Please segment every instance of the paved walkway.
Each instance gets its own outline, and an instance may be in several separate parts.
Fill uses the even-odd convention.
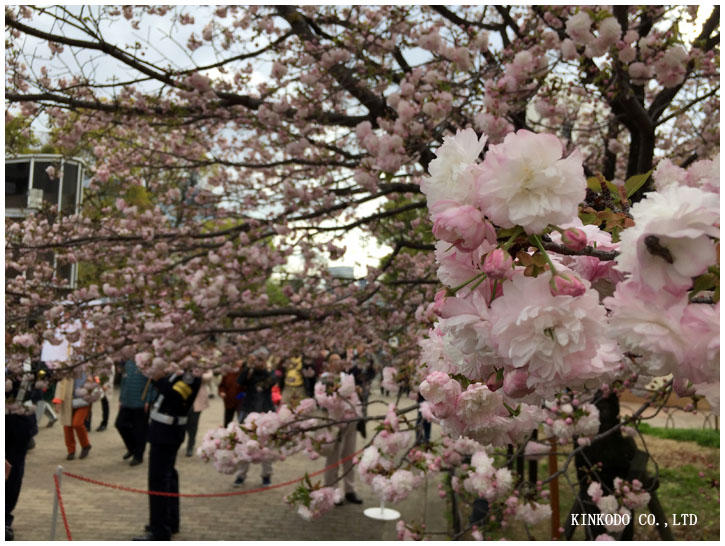
[[[283,500],[293,489],[293,485],[245,495],[215,498],[181,498],[181,528],[176,540],[396,540],[395,523],[372,520],[363,515],[363,509],[376,505],[377,501],[371,490],[357,479],[357,492],[365,501],[363,505],[342,505],[314,522],[303,521]],[[44,417],[36,442],[37,447],[29,452],[21,495],[15,511],[14,527],[17,540],[49,540],[53,500],[53,473],[60,464],[67,471],[105,482],[147,490],[147,461],[133,468],[121,459],[125,448],[113,425],[118,407],[115,393],[112,398],[110,426],[105,432],[92,432],[89,437],[93,446],[88,459],[67,461],[60,422],[48,430]],[[62,495],[73,540],[128,540],[140,533],[148,519],[148,496],[94,485],[63,476]],[[253,465],[243,488],[232,488],[233,476],[223,475],[197,457],[186,458],[181,447],[177,464],[181,493],[216,493],[249,490],[261,487],[260,466]],[[431,531],[446,531],[445,505],[437,495],[438,478],[431,478],[427,484],[405,501],[390,507],[400,511],[404,520],[424,520]],[[298,454],[274,465],[273,485],[287,482],[324,468],[324,458],[312,462],[305,454]],[[216,395],[201,416],[197,443],[206,431],[221,424],[223,413],[221,399]],[[677,427],[701,428],[705,414],[687,414],[677,410],[674,418]],[[654,426],[666,426],[667,414],[661,413],[648,422]],[[55,540],[66,540],[65,530],[59,517]],[[94,405],[93,430],[100,422],[100,403]],[[632,413],[636,404],[622,403],[622,414]],[[372,414],[385,412],[385,405],[370,405]],[[358,449],[364,445],[362,437],[357,436]]]
[[[371,489],[356,479],[358,495],[365,501],[363,505],[342,505],[316,521],[306,522],[284,501],[284,497],[294,489],[293,485],[245,495],[215,498],[181,498],[181,528],[176,540],[396,540],[395,522],[383,522],[364,517],[363,510],[378,503]],[[94,432],[100,421],[100,403],[93,404],[92,449],[87,459],[66,461],[61,423],[45,429],[46,419],[42,421],[35,448],[28,453],[22,490],[15,514],[14,528],[16,540],[49,540],[54,493],[53,474],[59,464],[67,471],[105,482],[147,490],[147,460],[141,465],[131,468],[122,458],[126,448],[113,425],[118,407],[115,393],[111,401],[111,417],[108,430]],[[62,480],[62,496],[73,540],[128,540],[141,533],[148,520],[148,496],[94,485],[64,476]],[[197,457],[186,458],[182,446],[177,461],[181,493],[217,493],[261,488],[260,466],[253,464],[243,488],[232,488],[233,476],[223,475]],[[446,531],[445,505],[437,496],[437,481],[431,480],[406,501],[393,505],[406,520],[425,520],[430,530]],[[305,454],[298,454],[275,464],[272,485],[286,482],[324,468],[324,458],[312,462]],[[197,440],[199,444],[206,430],[222,424],[223,409],[221,399],[215,395],[209,408],[202,413]],[[59,516],[55,540],[66,540],[65,528]],[[358,449],[365,445],[359,434],[357,440]],[[386,408],[382,404],[375,406],[378,412],[384,412]]]

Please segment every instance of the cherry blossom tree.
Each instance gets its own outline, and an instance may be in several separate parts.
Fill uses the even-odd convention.
[[[546,453],[551,442],[575,446],[567,460],[584,468],[600,442],[621,441],[622,422],[609,423],[599,411],[613,409],[618,391],[663,374],[674,376],[647,404],[664,404],[669,392],[712,397],[719,373],[719,6],[707,13],[697,6],[516,6],[28,7],[6,7],[6,123],[46,123],[64,154],[84,154],[94,171],[83,213],[58,217],[51,208],[6,226],[6,323],[15,336],[6,348],[6,368],[11,375],[48,340],[64,335],[74,343],[70,360],[55,365],[59,375],[80,367],[101,371],[119,358],[132,357],[151,378],[177,369],[229,371],[239,356],[263,346],[281,357],[365,344],[378,349],[395,335],[402,364],[384,374],[390,389],[403,382],[425,397],[421,409],[444,433],[439,444],[414,448],[405,399],[390,408],[358,464],[360,475],[383,500],[399,500],[414,490],[423,472],[447,471],[450,491],[467,500],[484,499],[503,522],[531,525],[550,516],[545,484],[525,483],[500,461],[509,445],[510,457]],[[338,377],[299,405],[210,432],[199,454],[227,473],[243,459],[258,462],[301,450],[317,457],[331,439],[333,423],[359,419],[358,400],[343,369]],[[602,472],[580,486],[598,512],[623,515],[650,502],[640,483]],[[391,246],[389,254],[357,280],[335,279],[327,269],[328,261],[355,255],[341,240],[354,229]],[[333,505],[331,492],[307,482],[289,498],[305,517],[318,517]],[[48,252],[61,264],[84,263],[88,273],[73,291],[60,286]],[[423,537],[415,523],[400,524],[400,537]],[[456,527],[452,532],[482,537],[489,529]],[[613,526],[605,531],[621,537],[628,530]]]

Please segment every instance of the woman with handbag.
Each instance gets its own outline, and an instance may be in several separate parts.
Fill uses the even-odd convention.
[[[87,378],[86,373],[77,378],[66,377],[58,382],[54,402],[60,406],[58,410],[63,425],[65,442],[68,453],[66,459],[71,460],[75,458],[75,434],[82,448],[79,458],[83,459],[87,456],[91,448],[86,428],[84,423],[89,414],[90,408],[90,403],[87,399],[88,391]],[[91,382],[90,389],[96,384]]]

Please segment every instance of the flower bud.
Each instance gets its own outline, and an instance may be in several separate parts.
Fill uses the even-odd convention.
[[[434,301],[432,305],[431,310],[435,315],[440,316],[441,309],[445,301],[446,297],[446,293],[445,289],[441,289],[435,294]]]
[[[586,287],[579,278],[568,272],[566,275],[558,274],[552,279],[552,283],[550,284],[552,296],[566,295],[576,297],[582,295],[586,292]]]
[[[487,254],[484,260],[482,267],[483,272],[489,277],[497,279],[506,279],[511,277],[513,273],[512,269],[513,261],[509,253],[501,248],[497,248]]]
[[[492,373],[487,380],[486,385],[490,391],[494,392],[503,386],[503,382],[504,383],[502,370]]]
[[[503,389],[505,394],[513,398],[519,398],[531,393],[534,389],[528,387],[526,383],[528,378],[527,372],[520,370],[515,370],[504,375],[503,384]]]
[[[571,250],[576,251],[580,251],[587,246],[587,238],[585,232],[578,228],[567,228],[562,235],[562,243]]]
[[[683,398],[695,395],[695,390],[691,382],[687,379],[676,379],[673,383],[673,389],[677,395],[682,398]]]

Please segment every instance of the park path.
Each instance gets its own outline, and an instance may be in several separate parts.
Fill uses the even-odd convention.
[[[181,529],[173,540],[396,540],[395,522],[378,521],[365,517],[362,510],[378,504],[372,491],[356,477],[356,490],[365,503],[361,505],[344,504],[315,521],[304,521],[283,499],[294,489],[294,485],[238,496],[215,498],[181,498]],[[131,467],[122,458],[125,448],[113,424],[118,409],[117,390],[111,397],[111,416],[108,429],[102,432],[94,432],[100,421],[101,404],[95,403],[93,409],[93,431],[89,436],[93,447],[87,459],[66,461],[61,423],[45,429],[46,419],[42,421],[35,448],[28,453],[22,491],[15,512],[14,528],[16,540],[49,540],[54,496],[53,474],[60,464],[68,472],[105,482],[147,490],[147,456],[142,465]],[[148,520],[148,496],[99,486],[63,476],[61,486],[62,498],[73,540],[129,540],[140,534]],[[242,488],[232,487],[233,476],[223,475],[196,456],[186,458],[182,445],[177,462],[181,493],[218,493],[249,490],[261,488],[260,466],[253,464]],[[445,506],[437,495],[437,479],[429,479],[427,484],[404,501],[391,507],[401,512],[402,520],[426,520],[428,529],[446,531]],[[298,454],[275,464],[272,485],[283,483],[322,469],[325,459],[311,461],[305,454]],[[222,424],[223,409],[221,399],[216,395],[201,416],[197,446],[206,431]],[[55,540],[67,540],[63,522],[59,516]],[[385,405],[371,405],[371,414],[384,413]],[[364,445],[362,437],[357,435],[358,450]]]
[[[356,479],[358,495],[365,501],[363,505],[342,505],[315,521],[308,522],[299,517],[284,501],[284,497],[294,489],[292,485],[244,495],[215,498],[181,498],[181,529],[175,540],[396,540],[395,523],[372,520],[363,515],[363,509],[376,505],[376,500],[370,488]],[[111,416],[108,430],[89,434],[93,447],[87,459],[66,461],[62,430],[59,422],[52,428],[45,428],[45,417],[36,438],[36,447],[28,453],[25,476],[19,501],[15,511],[14,529],[17,540],[49,540],[54,493],[53,474],[60,464],[66,471],[104,482],[147,490],[147,461],[133,468],[121,459],[125,448],[113,425],[118,407],[116,390],[111,396]],[[129,540],[140,533],[148,518],[148,496],[94,485],[64,476],[62,480],[62,496],[73,540]],[[177,461],[181,493],[221,493],[261,488],[260,467],[253,464],[243,488],[232,488],[233,476],[223,475],[197,457],[186,458],[182,447]],[[424,521],[430,531],[446,531],[445,504],[437,495],[438,478],[430,478],[426,484],[406,500],[391,507],[401,512],[402,519]],[[275,464],[272,485],[287,482],[322,469],[325,459],[311,461],[305,454],[298,454]],[[216,395],[201,416],[197,444],[206,431],[221,424],[223,412],[221,399]],[[679,428],[701,428],[704,415],[677,411],[674,424]],[[665,426],[668,414],[661,412],[649,423],[654,426]],[[622,415],[630,413],[640,404],[622,402]],[[66,540],[65,530],[59,517],[55,538]],[[371,404],[370,412],[377,415],[385,412],[386,404]],[[100,403],[94,405],[93,430],[100,421]],[[370,400],[393,401],[375,395],[378,391],[375,387]],[[357,435],[358,450],[364,445],[362,437]],[[438,428],[434,425],[434,438]]]

